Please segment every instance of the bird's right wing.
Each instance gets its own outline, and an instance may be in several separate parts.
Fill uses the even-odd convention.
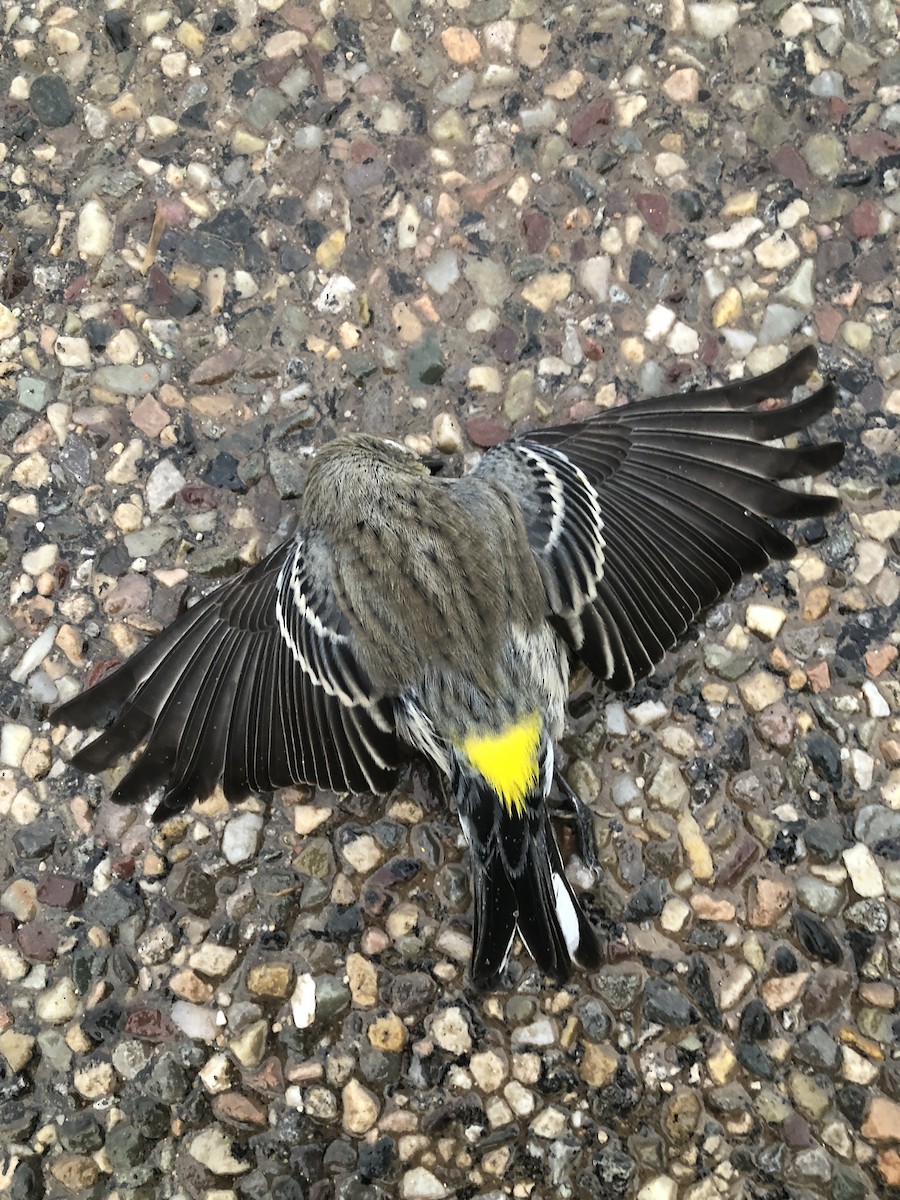
[[[837,464],[844,450],[838,442],[792,449],[765,444],[804,429],[833,408],[836,393],[832,383],[793,404],[765,408],[755,407],[766,399],[789,400],[794,387],[806,381],[816,366],[816,349],[808,347],[765,375],[712,389],[643,400],[605,411],[582,423],[536,430],[487,451],[476,472],[510,488],[520,500],[530,543],[544,578],[550,608],[565,639],[591,670],[615,689],[626,689],[654,668],[702,610],[724,595],[742,574],[761,569],[770,559],[792,557],[795,545],[770,523],[772,518],[805,518],[833,512],[837,499],[781,487],[780,481],[815,475]]]
[[[209,794],[220,779],[229,801],[294,783],[316,783],[336,791],[387,791],[394,783],[401,754],[394,726],[392,703],[375,692],[355,653],[352,633],[333,596],[325,566],[314,538],[298,536],[228,583],[206,596],[113,672],[54,712],[52,719],[82,728],[101,727],[105,730],[72,758],[76,768],[95,773],[142,746],[133,764],[112,795],[119,802],[140,802],[161,786],[165,791],[154,818],[160,819]]]

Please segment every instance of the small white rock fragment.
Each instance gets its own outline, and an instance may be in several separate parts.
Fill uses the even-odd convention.
[[[875,859],[870,849],[864,843],[858,842],[843,852],[842,857],[854,890],[862,898],[876,898],[884,895],[884,882]]]
[[[890,714],[890,708],[877,686],[872,680],[866,680],[861,687],[866,700],[869,716],[875,718],[887,718]]]
[[[222,841],[222,852],[226,860],[232,865],[247,861],[256,854],[263,825],[263,819],[261,815],[253,813],[242,813],[228,821],[223,832]]]
[[[82,259],[100,259],[109,250],[112,240],[113,224],[101,203],[92,199],[85,204],[79,215],[76,237],[76,246]]]
[[[746,613],[746,624],[748,629],[762,637],[770,640],[776,637],[784,624],[787,614],[776,606],[756,603],[748,605]]]
[[[232,1139],[220,1125],[212,1125],[203,1130],[194,1137],[189,1146],[189,1153],[194,1159],[213,1174],[218,1176],[242,1174],[251,1169],[251,1163],[245,1159],[238,1159],[234,1153],[234,1143]]]
[[[17,769],[21,768],[24,757],[32,740],[32,734],[30,728],[23,724],[10,723],[3,726],[0,736],[0,762],[3,766]]]
[[[293,1021],[296,1028],[303,1029],[310,1027],[315,1019],[316,1003],[315,981],[313,976],[307,972],[298,976],[295,985],[290,1001]]]
[[[170,460],[163,458],[155,465],[147,481],[146,494],[148,507],[151,512],[160,512],[171,504],[175,498],[186,485],[186,479]]]

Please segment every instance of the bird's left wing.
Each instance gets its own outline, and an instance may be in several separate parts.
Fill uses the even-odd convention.
[[[770,559],[792,557],[795,546],[770,522],[774,518],[806,518],[835,510],[835,498],[784,488],[780,482],[817,474],[839,462],[843,449],[839,442],[793,449],[765,444],[804,429],[833,408],[836,393],[830,384],[795,403],[760,409],[758,403],[769,398],[788,399],[795,385],[805,382],[816,365],[815,349],[808,347],[768,374],[708,390],[644,400],[605,411],[582,423],[536,430],[487,451],[476,473],[512,490],[521,506],[530,544],[541,571],[554,621],[575,654],[614,689],[626,689],[654,668],[702,610],[720,598],[744,573],[761,569]]]
[[[152,641],[90,689],[56,709],[52,719],[82,728],[105,727],[104,732],[73,756],[75,767],[96,773],[144,744],[129,771],[116,788],[112,799],[126,803],[140,802],[160,787],[166,789],[154,815],[158,820],[209,794],[220,780],[229,801],[294,783],[318,784],[336,791],[386,791],[394,784],[401,755],[390,701],[375,692],[354,651],[353,634],[331,591],[323,552],[314,535],[299,534],[233,580],[203,598]]]

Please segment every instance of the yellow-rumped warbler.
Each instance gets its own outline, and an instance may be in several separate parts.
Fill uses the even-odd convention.
[[[831,384],[793,404],[759,409],[758,401],[788,397],[812,373],[817,357],[811,346],[763,377],[605,410],[585,422],[530,432],[487,450],[473,473],[455,480],[432,476],[416,455],[394,443],[363,434],[339,437],[318,452],[309,471],[296,537],[183,613],[169,628],[91,689],[56,709],[56,721],[107,728],[72,759],[79,769],[96,772],[144,744],[112,799],[135,803],[164,788],[155,816],[163,819],[221,784],[229,801],[300,781],[340,791],[388,791],[410,749],[433,761],[451,782],[472,859],[474,885],[473,982],[489,987],[504,968],[516,930],[540,968],[559,981],[568,977],[573,959],[590,968],[601,961],[600,944],[567,878],[545,804],[554,776],[554,742],[563,731],[570,658],[579,659],[612,688],[625,689],[653,668],[694,619],[745,573],[794,553],[794,545],[768,519],[812,517],[835,510],[835,499],[784,488],[777,481],[817,474],[840,461],[840,442],[792,449],[763,444],[801,430],[831,409],[836,394]]]

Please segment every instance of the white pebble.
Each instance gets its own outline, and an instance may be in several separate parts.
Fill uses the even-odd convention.
[[[263,825],[263,817],[254,813],[242,813],[227,822],[222,837],[222,852],[227,861],[233,865],[247,861],[256,854]]]
[[[35,1001],[35,1012],[39,1020],[53,1024],[62,1024],[72,1019],[78,1009],[78,997],[71,979],[64,977],[50,988],[39,995]]]
[[[786,613],[775,606],[763,604],[749,604],[746,613],[746,624],[748,629],[764,638],[773,639],[778,635],[786,619]]]
[[[158,512],[169,506],[185,485],[186,481],[184,477],[169,459],[161,459],[154,467],[147,482],[146,495],[148,505],[150,512]]]
[[[628,709],[628,715],[637,727],[644,728],[653,726],[667,716],[669,711],[667,706],[661,702],[648,700]]]
[[[34,577],[51,569],[58,559],[58,548],[56,544],[49,543],[38,546],[22,555],[21,563],[23,570]]]
[[[874,681],[868,680],[862,684],[862,690],[866,699],[869,716],[875,718],[884,718],[890,716],[890,708]]]
[[[696,34],[711,41],[725,34],[732,28],[738,19],[739,5],[732,0],[718,3],[694,3],[689,5],[690,18]]]
[[[842,857],[855,892],[862,898],[876,898],[884,895],[884,883],[872,852],[864,843],[857,843],[843,852]]]
[[[706,238],[706,245],[712,249],[721,250],[737,249],[745,245],[752,235],[763,228],[763,223],[758,217],[744,217],[725,230]]]
[[[170,1014],[173,1024],[190,1038],[205,1041],[214,1042],[219,1033],[215,1011],[184,1001],[177,1001],[171,1007]]]
[[[294,1025],[299,1029],[305,1029],[312,1025],[315,1017],[316,1005],[315,980],[311,974],[305,973],[297,978],[290,1002]]]
[[[56,341],[54,347],[54,353],[59,363],[64,367],[85,368],[91,365],[90,347],[85,337],[77,337],[59,336]]]
[[[51,624],[46,627],[34,642],[27,648],[16,666],[10,673],[10,679],[16,683],[23,683],[33,671],[41,665],[53,646],[58,630],[56,625]]]
[[[100,259],[109,249],[112,241],[113,225],[103,206],[97,201],[92,199],[85,204],[79,216],[76,238],[77,250],[83,259]]]
[[[646,340],[652,343],[658,342],[668,334],[675,322],[675,314],[673,310],[661,304],[656,304],[648,313],[645,320],[644,336]]]

